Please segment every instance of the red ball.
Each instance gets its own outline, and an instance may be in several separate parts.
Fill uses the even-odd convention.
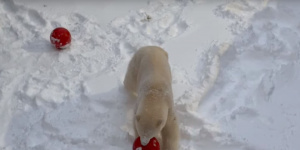
[[[54,29],[51,34],[50,36],[50,40],[53,45],[58,49],[63,49],[69,47],[71,42],[71,36],[70,32],[66,29],[62,27],[57,27],[59,28]]]
[[[155,137],[151,139],[147,145],[145,146],[142,145],[140,139],[140,137],[138,137],[134,142],[133,146],[133,150],[160,150],[160,146],[158,141]]]

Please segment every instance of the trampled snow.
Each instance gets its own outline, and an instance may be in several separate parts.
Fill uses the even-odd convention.
[[[0,150],[119,150],[132,149],[133,140],[133,128],[132,124],[134,100],[127,96],[122,83],[129,60],[139,47],[147,45],[157,45],[163,47],[169,54],[173,78],[174,100],[180,126],[180,150],[298,150],[300,146],[298,140],[300,136],[300,91],[300,15],[299,2],[279,0],[257,0],[253,1],[241,0],[217,1],[201,0],[123,1],[95,1],[85,2],[65,0],[61,1],[39,0],[1,0],[0,6]],[[49,37],[52,30],[61,26],[68,28],[72,35],[72,45],[65,50],[59,52],[51,45]]]

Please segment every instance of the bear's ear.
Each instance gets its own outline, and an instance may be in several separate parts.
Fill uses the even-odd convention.
[[[156,126],[158,127],[162,124],[163,120],[161,118],[159,121],[158,119]]]
[[[136,115],[136,120],[139,121],[140,120],[140,116],[138,115]]]

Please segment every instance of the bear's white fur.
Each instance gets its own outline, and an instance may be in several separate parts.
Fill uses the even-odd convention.
[[[168,61],[168,54],[162,48],[155,46],[147,46],[141,48],[135,53],[128,66],[127,71],[125,78],[124,83],[125,88],[133,95],[137,96],[137,106],[135,112],[135,117],[134,121],[136,136],[141,136],[141,143],[146,146],[151,138],[156,137],[159,139],[162,150],[178,150],[179,134],[179,129],[176,117],[174,110],[172,87],[172,79],[170,67]],[[161,134],[161,139],[158,138]]]

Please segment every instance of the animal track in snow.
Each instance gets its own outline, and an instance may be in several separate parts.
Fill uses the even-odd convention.
[[[62,25],[58,22],[56,21],[52,21],[50,22],[53,28],[56,28],[61,26]]]
[[[179,8],[165,5],[157,5],[156,11],[148,14],[147,11],[151,11],[146,9],[142,9],[138,12],[132,13],[128,16],[124,18],[118,18],[112,21],[111,26],[112,26],[112,30],[124,40],[134,47],[139,47],[152,44],[157,45],[162,45],[165,40],[178,36],[184,32],[188,27],[187,23],[181,19],[179,15],[183,8]],[[142,21],[147,15],[152,18],[147,21]],[[163,7],[168,7],[172,13],[166,11]]]
[[[8,17],[8,16],[4,14],[0,14],[0,25],[1,23],[0,34],[2,35],[6,35],[4,36],[0,36],[0,41],[1,45],[5,46],[8,43],[12,43],[16,41],[17,41],[18,37],[18,31],[15,29],[16,28],[9,23],[11,21]]]
[[[47,22],[45,20],[36,10],[30,9],[28,11],[28,15],[32,22],[36,23],[36,24],[41,26],[45,26]]]
[[[18,11],[18,7],[14,4],[14,1],[8,0],[4,0],[1,2],[0,3],[3,3],[3,8],[7,11],[14,13],[16,13]]]
[[[238,109],[234,110],[231,114],[230,118],[233,120],[237,119],[238,116],[238,118],[241,117],[246,117],[246,119],[250,119],[251,118],[256,117],[258,116],[258,112],[257,114],[256,110],[246,107],[239,107]]]

